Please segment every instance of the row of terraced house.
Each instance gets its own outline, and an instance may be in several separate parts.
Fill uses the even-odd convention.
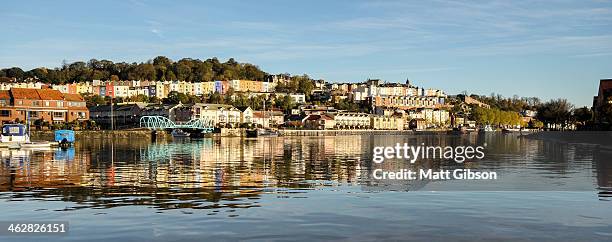
[[[77,94],[62,93],[58,90],[46,89],[24,88],[13,88],[9,90],[0,90],[0,123],[10,123],[39,120],[53,124],[58,124],[76,121],[84,121],[89,119],[89,112],[86,106],[86,103],[81,95]]]

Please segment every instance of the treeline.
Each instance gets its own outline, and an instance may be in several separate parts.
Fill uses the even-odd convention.
[[[62,84],[72,82],[82,82],[94,80],[139,80],[164,81],[181,80],[195,82],[238,79],[262,80],[266,77],[267,73],[261,70],[258,66],[248,63],[238,63],[232,57],[225,62],[221,62],[216,58],[210,58],[203,61],[198,59],[184,58],[176,62],[164,56],[159,56],[151,60],[139,63],[136,62],[132,63],[121,62],[115,63],[109,60],[100,60],[92,59],[87,62],[79,61],[71,63],[63,63],[61,67],[52,69],[41,67],[26,71],[18,67],[0,69],[0,81],[8,81],[13,80],[22,81],[30,78],[39,80],[43,82],[55,84]]]
[[[477,107],[473,107],[472,114],[472,118],[480,124],[509,125],[528,125],[534,127],[541,127],[545,125],[556,125],[557,127],[564,128],[572,124],[585,125],[595,120],[591,109],[587,107],[575,108],[574,105],[565,99],[552,99],[542,103],[538,97],[520,98],[516,96],[509,98],[505,98],[500,95],[493,94],[490,96],[484,96],[472,95],[470,96],[490,105],[492,109],[486,109]],[[525,110],[532,110],[538,112],[533,121],[528,124],[521,123],[519,112]]]
[[[499,94],[492,93],[490,96],[480,95],[482,96],[472,94],[471,97],[480,100],[480,101],[489,105],[493,108],[499,109],[505,111],[510,111],[519,112],[523,110],[534,110],[543,103],[541,101],[538,97],[520,97],[516,95],[512,97],[504,97]]]
[[[513,126],[518,125],[525,126],[519,113],[512,111],[504,111],[497,108],[493,108],[487,109],[486,108],[474,107],[472,111],[472,117],[476,122],[480,124],[484,124],[502,126]]]

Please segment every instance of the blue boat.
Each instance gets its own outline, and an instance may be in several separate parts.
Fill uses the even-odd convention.
[[[56,130],[55,133],[55,141],[60,143],[61,144],[67,144],[74,143],[75,141],[75,134],[73,130]]]

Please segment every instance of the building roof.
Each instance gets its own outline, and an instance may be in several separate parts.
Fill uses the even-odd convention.
[[[65,94],[67,93],[63,94],[64,98],[64,100],[69,101],[84,101],[83,97],[81,95],[77,94]]]
[[[217,104],[201,103],[197,103],[193,105],[195,105],[200,106],[204,108],[211,109],[227,109],[232,110],[230,109],[235,109],[235,107],[231,105],[223,104]]]
[[[12,88],[9,92],[11,96],[15,99],[43,100],[64,100],[64,95],[60,91],[51,89],[44,89],[22,88]],[[79,99],[73,101],[83,101],[83,98],[78,94],[70,94],[72,99]]]
[[[64,100],[64,98],[61,92],[57,90],[47,89],[35,89],[38,94],[40,99],[43,100]]]
[[[38,100],[41,98],[36,90],[37,89],[17,88],[13,88],[9,91],[11,92],[13,98],[18,99],[25,99]]]
[[[318,119],[325,120],[334,120],[334,117],[328,114],[319,115],[317,114],[313,114],[315,115],[310,115],[304,120],[320,120]]]
[[[9,91],[5,90],[0,90],[0,99],[10,99],[10,96]]]

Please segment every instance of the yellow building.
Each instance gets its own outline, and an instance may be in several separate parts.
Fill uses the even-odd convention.
[[[371,125],[373,129],[378,130],[403,130],[404,128],[405,123],[405,119],[400,117],[390,116],[372,116],[371,119]]]
[[[214,92],[214,88],[215,82],[211,81],[209,82],[202,82],[200,83],[201,87],[203,96],[204,95],[210,94]]]

